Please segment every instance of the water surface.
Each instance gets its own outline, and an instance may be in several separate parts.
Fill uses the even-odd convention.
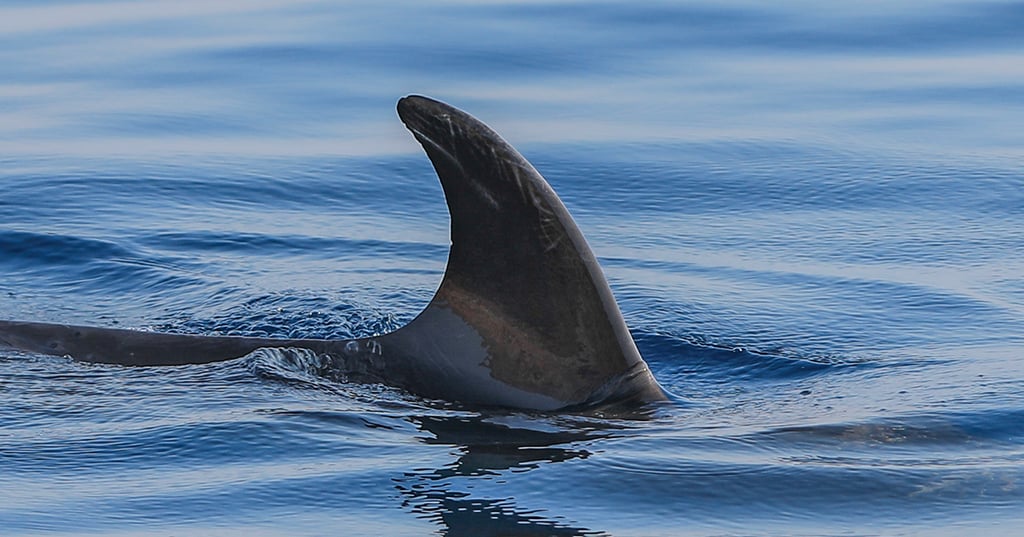
[[[350,338],[394,330],[427,304],[443,273],[448,243],[446,206],[429,163],[393,113],[398,96],[425,93],[471,111],[517,145],[561,194],[602,263],[640,350],[675,401],[636,418],[486,411],[424,400],[387,387],[334,382],[312,374],[301,354],[260,351],[233,362],[165,369],[118,368],[0,350],[0,524],[5,535],[814,535],[1024,533],[1024,166],[1024,4],[1009,2],[870,2],[824,9],[814,2],[468,2],[360,4],[328,2],[6,2],[0,12],[0,317],[207,334]]]

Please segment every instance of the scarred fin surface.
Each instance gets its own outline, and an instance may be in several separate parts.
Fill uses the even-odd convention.
[[[400,99],[397,114],[426,151],[442,184],[451,217],[451,250],[442,283],[426,309],[406,326],[388,335],[351,341],[197,336],[0,320],[0,344],[32,352],[69,356],[77,360],[135,366],[198,364],[239,358],[261,347],[301,347],[329,356],[339,370],[360,372],[355,378],[394,385],[420,395],[471,404],[545,410],[592,405],[612,401],[652,401],[666,398],[635,345],[596,258],[562,202],[541,175],[515,149],[479,120],[447,104],[419,95]]]

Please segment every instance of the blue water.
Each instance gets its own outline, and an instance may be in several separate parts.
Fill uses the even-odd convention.
[[[298,357],[259,351],[234,362],[163,369],[118,368],[0,349],[0,535],[619,535],[1024,535],[1024,32],[1024,4],[1017,2],[864,2],[824,7],[818,2],[379,2],[373,5],[319,1],[83,1],[3,3],[0,20],[0,317],[193,333],[323,337],[363,336],[401,327],[428,302],[443,272],[447,251],[447,208],[430,164],[394,115],[394,102],[408,92],[432,95],[476,114],[521,149],[559,192],[599,257],[643,356],[676,400],[641,420],[451,408],[382,386],[339,383],[313,375]]]

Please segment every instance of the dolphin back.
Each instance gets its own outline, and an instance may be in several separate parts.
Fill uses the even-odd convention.
[[[237,358],[263,347],[301,347],[329,356],[341,373],[359,373],[349,377],[390,384],[424,396],[471,404],[545,410],[587,406],[610,401],[652,401],[666,397],[638,352],[596,258],[564,205],[543,177],[515,149],[479,120],[447,104],[420,95],[400,99],[397,113],[426,151],[440,179],[451,217],[451,247],[445,274],[433,299],[414,320],[397,331],[377,337],[340,341],[187,335],[0,320],[0,345],[32,352],[68,356],[81,361],[137,366],[163,366],[207,363]]]
[[[210,336],[149,332],[145,331],[17,321],[0,321],[0,346],[36,353],[70,357],[78,361],[133,366],[168,366],[217,362],[241,357],[257,349],[265,347],[297,346],[322,351],[326,343],[314,340],[286,340],[222,336]]]

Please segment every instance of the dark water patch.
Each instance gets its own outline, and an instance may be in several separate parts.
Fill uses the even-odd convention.
[[[856,525],[873,533],[894,525],[914,527],[974,519],[1012,516],[1008,509],[1019,500],[1019,493],[1012,490],[1020,472],[1013,470],[994,477],[974,470],[879,468],[868,466],[794,466],[782,473],[773,463],[761,464],[707,464],[708,468],[661,475],[646,473],[619,477],[615,492],[601,498],[600,503],[608,507],[633,495],[642,494],[665,499],[648,507],[660,517],[672,516],[675,521],[682,519],[694,524],[718,526],[731,522],[778,528],[772,533],[791,535],[794,529],[809,526],[811,534],[830,533],[823,528],[842,526],[852,519],[864,519]],[[583,490],[599,488],[592,476],[583,476],[579,488]],[[940,505],[942,510],[921,514],[922,505]],[[841,506],[832,501],[836,493],[843,498]]]
[[[444,210],[439,185],[434,177],[409,177],[410,171],[423,166],[410,166],[412,160],[400,159],[382,161],[378,158],[309,160],[281,159],[239,162],[229,159],[198,161],[194,158],[182,156],[187,162],[140,162],[128,159],[104,162],[101,168],[86,160],[67,163],[72,170],[50,174],[31,173],[5,179],[4,203],[12,207],[36,206],[42,199],[51,210],[37,217],[64,216],[68,222],[89,222],[99,216],[127,214],[156,210],[164,214],[195,211],[201,208],[262,208],[275,211],[294,210],[323,214],[360,212],[369,215],[382,212],[398,212],[407,216],[409,208],[403,200],[437,198],[436,208]],[[386,192],[403,191],[405,196],[387,197]]]
[[[933,464],[958,465],[972,464],[972,459],[978,457],[985,461],[1000,459],[1007,463],[1024,459],[1024,454],[1015,449],[1016,441],[1024,431],[1021,419],[1024,409],[1014,408],[986,408],[971,412],[949,412],[885,417],[858,423],[835,423],[805,426],[784,427],[761,434],[780,440],[792,448],[799,448],[809,452],[815,451],[803,442],[826,442],[850,452],[880,446],[888,446],[904,450],[898,453],[888,453],[884,459],[878,459],[879,464],[914,466],[928,458],[921,450],[930,450],[930,458],[938,457],[942,460]],[[869,450],[861,453],[873,457]]]
[[[936,416],[854,424],[831,424],[800,431],[762,431],[731,437],[721,428],[713,435],[699,433],[700,424],[670,426],[696,427],[693,436],[682,436],[665,429],[661,442],[647,437],[627,437],[616,440],[617,448],[590,463],[615,470],[617,487],[596,502],[609,507],[635,493],[663,499],[649,508],[664,516],[675,515],[700,526],[708,524],[718,527],[730,520],[742,520],[744,526],[763,520],[767,528],[779,524],[778,535],[800,533],[795,529],[822,524],[826,527],[867,516],[857,527],[889,527],[895,524],[919,525],[978,518],[1012,516],[1010,510],[1020,499],[1020,453],[1008,445],[992,446],[983,438],[969,437],[958,423]],[[581,478],[575,485],[581,493],[598,486],[597,477],[608,472],[597,472]],[[922,511],[923,505],[942,505],[943,511]],[[809,438],[810,431],[825,433],[825,437]],[[838,494],[841,504],[828,500]],[[658,464],[637,464],[654,459]]]
[[[896,104],[913,105],[928,102],[939,104],[962,106],[985,103],[998,102],[1004,103],[1008,106],[1024,106],[1024,86],[1010,83],[987,85],[974,85],[958,81],[947,85],[936,85],[929,88],[899,89],[894,88],[863,90],[863,98]]]
[[[231,134],[255,134],[250,122],[239,119],[213,117],[196,114],[179,113],[173,114],[107,113],[99,116],[87,115],[79,118],[78,128],[101,136],[106,135],[127,136],[143,134],[148,137],[155,138],[200,132],[206,134],[222,135]]]
[[[422,256],[432,260],[447,254],[447,247],[436,245],[395,241],[371,240],[352,240],[339,237],[333,238],[285,235],[257,234],[240,232],[212,231],[193,231],[189,232],[165,231],[135,240],[140,244],[163,251],[212,253],[228,253],[243,256],[278,256],[285,257],[308,256],[328,259],[349,256],[365,256],[382,257],[398,255],[412,259]]]
[[[609,3],[598,3],[582,13],[577,4],[570,2],[544,2],[546,3],[514,4],[500,6],[494,11],[507,15],[531,19],[554,20],[569,20],[602,26],[630,26],[635,25],[686,34],[696,31],[714,29],[720,32],[729,29],[734,31],[745,23],[766,22],[763,17],[771,17],[767,10],[741,9],[729,6],[673,5],[662,3],[651,3],[624,11],[621,6]],[[623,35],[635,35],[630,32],[623,32]]]
[[[982,344],[1018,331],[1022,321],[1011,295],[1004,299],[957,285],[954,273],[938,275],[929,283],[909,270],[904,274],[873,274],[885,278],[897,275],[900,281],[853,278],[837,268],[833,274],[816,274],[814,267],[796,272],[755,269],[754,263],[729,266],[665,262],[663,266],[652,268],[648,286],[615,289],[628,319],[637,327],[649,331],[682,334],[729,347],[739,346],[773,353],[775,349],[795,349],[799,355],[825,355],[870,356],[883,351],[929,345],[949,345]],[[651,262],[605,258],[605,266],[627,268]],[[972,329],[951,334],[944,328],[951,324]],[[791,261],[779,268],[795,269]],[[668,273],[679,274],[669,279]]]
[[[957,200],[957,211],[974,210],[980,220],[995,216],[989,211],[1002,205],[1012,211],[1023,195],[1024,176],[1016,169],[989,167],[960,167],[948,164],[933,165],[899,156],[881,157],[877,151],[868,155],[828,148],[793,147],[787,144],[737,142],[733,143],[607,147],[601,144],[564,146],[555,154],[548,149],[534,157],[539,170],[555,170],[546,174],[553,184],[568,183],[572,188],[561,188],[567,201],[577,197],[604,202],[600,207],[575,206],[576,212],[639,214],[792,213],[815,210],[824,212],[903,210],[911,204],[917,213],[931,210],[949,213],[951,200]]]
[[[689,341],[665,334],[634,332],[634,337],[640,350],[648,359],[657,376],[661,374],[672,377],[697,377],[702,382],[714,381],[726,383],[749,382],[780,382],[800,379],[823,374],[830,374],[844,368],[857,368],[872,367],[873,363],[861,361],[845,361],[835,356],[796,357],[749,350],[737,347],[729,348],[712,345],[695,338]]]
[[[766,48],[800,52],[864,52],[961,49],[1013,45],[1018,35],[1016,31],[1024,17],[1019,5],[1011,2],[987,2],[979,5],[953,6],[932,10],[925,16],[909,6],[895,4],[872,14],[850,10],[798,15],[784,7],[754,9],[750,7],[675,5],[652,2],[627,11],[614,4],[597,4],[583,13],[572,3],[507,6],[501,10],[525,19],[561,21],[570,28],[581,23],[596,29],[619,29],[608,37],[620,47],[632,45],[643,50],[652,48],[650,44],[632,40],[644,36],[657,42],[656,49],[701,50],[744,49],[764,52]]]
[[[514,78],[529,74],[535,76],[550,74],[564,75],[566,71],[582,72],[602,58],[582,55],[565,49],[547,49],[542,42],[525,41],[501,42],[499,35],[491,34],[489,39],[478,42],[473,48],[455,44],[446,45],[443,38],[431,47],[410,55],[408,48],[368,43],[340,43],[309,48],[295,45],[251,46],[208,53],[197,60],[214,64],[231,63],[242,76],[253,76],[252,65],[274,65],[277,69],[291,72],[292,76],[312,78],[321,70],[344,70],[350,72],[382,71],[387,66],[436,76],[441,65],[441,71],[471,71],[482,77]],[[536,61],[535,48],[548,51],[543,61]],[[364,99],[362,103],[366,105],[378,105],[381,101]],[[354,96],[347,104],[360,104],[359,96]]]
[[[0,235],[0,262],[18,269],[34,268],[40,265],[49,266],[58,265],[80,266],[92,261],[116,258],[129,258],[136,257],[132,252],[117,244],[109,241],[50,233],[43,233],[13,230],[5,230]]]
[[[5,455],[5,466],[14,476],[49,471],[66,471],[80,468],[99,475],[137,467],[145,460],[159,460],[161,466],[215,467],[245,461],[249,463],[274,459],[280,448],[314,458],[325,455],[329,452],[338,453],[336,444],[330,447],[304,435],[300,424],[270,423],[229,418],[216,422],[186,422],[162,425],[126,424],[114,431],[109,430],[92,434],[84,431],[58,439],[35,441],[23,438],[18,449]],[[206,415],[205,421],[213,417]]]
[[[1017,37],[1015,30],[1024,18],[1024,14],[1017,3],[993,2],[969,6],[953,6],[931,12],[925,17],[914,11],[886,16],[858,17],[859,24],[833,25],[827,29],[790,28],[789,31],[768,33],[765,40],[756,44],[774,46],[792,50],[905,52],[909,50],[928,51],[998,47],[1012,45]]]
[[[195,273],[196,265],[181,258],[147,256],[141,252],[128,249],[124,243],[118,244],[107,240],[51,233],[40,233],[12,230],[0,232],[0,266],[7,266],[15,276],[10,283],[14,284],[21,280],[48,279],[57,287],[74,290],[76,294],[104,295],[123,290],[155,292],[172,289],[179,291],[189,287],[203,284],[204,280]]]
[[[345,470],[341,464],[321,464],[314,469],[290,467],[228,466],[216,472],[205,470],[205,479],[218,478],[204,483],[203,475],[192,472],[182,472],[174,476],[155,473],[149,475],[150,482],[134,482],[140,491],[130,496],[118,495],[86,486],[67,489],[61,502],[42,509],[9,509],[10,520],[5,522],[5,528],[26,532],[39,531],[52,532],[67,528],[66,520],[88,517],[73,530],[102,533],[138,530],[143,533],[178,530],[180,526],[204,529],[215,533],[236,524],[236,517],[244,517],[247,527],[262,526],[274,527],[284,522],[289,523],[291,531],[304,531],[311,535],[316,531],[305,527],[310,513],[319,513],[314,527],[322,527],[338,520],[334,513],[345,517],[343,506],[394,513],[393,500],[387,496],[367,497],[359,491],[367,487],[388,487],[388,482],[377,478],[368,470]],[[256,480],[240,477],[254,471],[262,477]],[[361,527],[374,524],[366,519],[357,522]],[[99,511],[110,515],[86,516]],[[223,514],[209,516],[214,509]]]

